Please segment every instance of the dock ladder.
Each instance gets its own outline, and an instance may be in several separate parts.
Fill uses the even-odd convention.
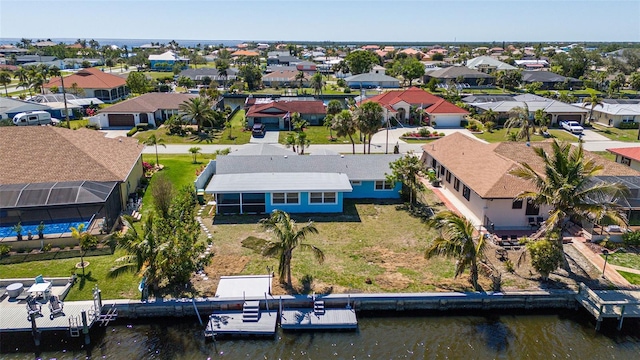
[[[69,328],[70,336],[73,337],[79,337],[80,335],[80,331],[82,328],[81,322],[78,316],[70,316],[69,319]]]
[[[322,300],[317,300],[315,295],[314,293],[313,298],[314,314],[319,315],[323,315],[325,312],[325,308],[324,301]]]
[[[110,322],[116,319],[118,315],[117,310],[117,309],[113,303],[112,305],[105,314],[100,314],[98,317],[98,321],[100,322],[100,326],[107,326],[109,322]]]
[[[259,301],[245,301],[243,305],[243,314],[242,318],[243,322],[258,322],[259,320]]]

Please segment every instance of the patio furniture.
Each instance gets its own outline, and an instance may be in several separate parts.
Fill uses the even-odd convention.
[[[544,221],[543,217],[536,217],[536,221],[539,227]]]
[[[34,299],[28,301],[26,307],[27,307],[28,315],[28,320],[31,321],[32,314],[35,318],[36,317],[42,316],[41,309],[41,305],[36,302]]]
[[[7,286],[6,290],[10,298],[15,298],[19,296],[22,292],[24,287],[22,283],[13,283],[8,286]]]
[[[64,315],[63,311],[64,303],[60,300],[58,296],[54,295],[50,299],[48,307],[49,307],[50,313],[50,319],[53,320],[56,316],[60,315]]]
[[[507,258],[507,254],[508,254],[506,249],[502,248],[498,248],[497,250],[496,248],[496,254],[499,260],[501,261],[505,261]]]
[[[537,227],[538,226],[538,222],[537,224],[534,217],[528,217],[528,221],[529,225],[532,229]]]
[[[42,296],[45,300],[47,300],[50,294],[51,286],[52,288],[52,283],[50,282],[45,282],[43,283],[36,283],[31,286],[27,291],[28,293],[33,294],[35,293],[35,296],[38,297]]]

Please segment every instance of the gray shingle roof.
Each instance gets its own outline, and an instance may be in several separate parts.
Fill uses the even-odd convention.
[[[259,156],[221,156],[216,159],[216,174],[281,173],[303,172],[308,173],[344,173],[352,180],[384,180],[387,173],[391,172],[389,164],[402,156],[393,153],[386,155],[335,155],[313,156],[271,156],[267,155]]]
[[[285,192],[292,191],[299,192],[316,191],[320,192],[327,191],[351,192],[352,188],[348,178],[345,174],[312,172],[291,172],[287,173],[261,173],[258,180],[255,175],[250,173],[215,175],[207,186],[205,191],[208,193],[267,192]]]
[[[384,74],[376,73],[364,73],[362,74],[354,75],[345,79],[346,82],[369,82],[373,81],[386,82],[399,82],[399,80],[393,77]]]

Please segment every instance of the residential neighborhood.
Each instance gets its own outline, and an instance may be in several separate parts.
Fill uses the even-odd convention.
[[[572,309],[597,327],[637,322],[640,300],[640,48],[623,43],[489,42],[478,43],[328,42],[263,41],[183,43],[175,39],[122,44],[92,40],[62,41],[25,38],[0,46],[0,126],[0,321],[0,332],[22,333],[39,343],[42,333],[61,331],[96,338],[91,329],[121,318],[197,317],[206,337],[276,334],[276,323],[296,330],[354,330],[363,311],[480,311]],[[581,131],[564,130],[564,122],[573,122]]]

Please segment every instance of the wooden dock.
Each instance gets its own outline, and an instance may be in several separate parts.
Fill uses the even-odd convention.
[[[36,321],[37,329],[41,331],[69,331],[70,327],[70,319],[78,319],[77,323],[82,324],[80,317],[83,310],[89,313],[94,305],[94,301],[76,301],[64,303],[64,308],[62,314],[51,319],[46,304],[42,304],[42,316],[36,317]],[[24,303],[16,303],[15,305],[11,304],[2,307],[0,314],[0,332],[31,332],[32,328]],[[93,325],[95,318],[94,316],[88,316],[89,327]]]
[[[278,312],[274,310],[269,311],[264,310],[260,311],[256,321],[247,321],[243,320],[243,311],[227,311],[215,312],[210,316],[205,329],[205,337],[210,338],[220,336],[246,336],[250,335],[257,336],[275,336],[278,316]]]
[[[303,309],[297,308],[295,309],[283,309],[281,317],[281,326],[283,330],[353,330],[357,329],[357,320],[355,310],[348,308],[338,308],[325,309],[320,313],[316,312],[313,308],[305,308]]]
[[[596,330],[599,330],[603,319],[608,318],[614,318],[618,320],[618,329],[622,328],[624,318],[640,318],[640,290],[593,290],[582,284],[575,299],[590,313],[597,319]]]

